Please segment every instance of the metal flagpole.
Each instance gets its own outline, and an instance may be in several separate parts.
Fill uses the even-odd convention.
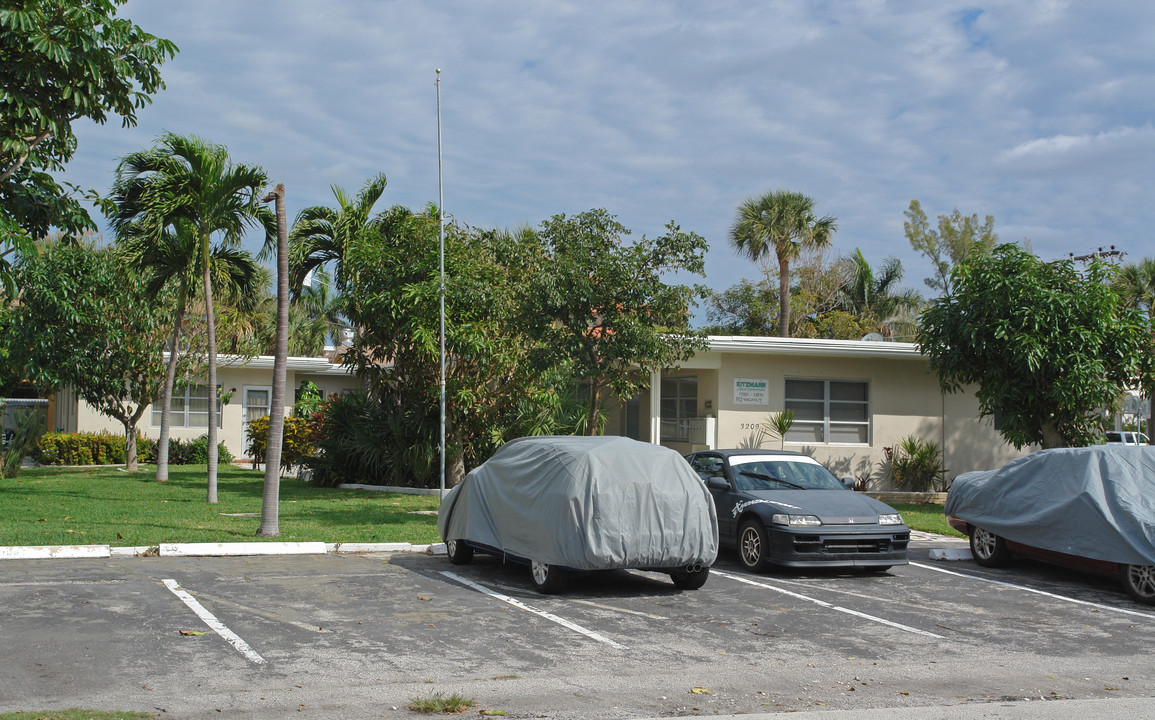
[[[440,300],[440,475],[439,498],[443,500],[446,489],[446,365],[445,358],[445,277],[444,254],[444,211],[443,184],[441,112],[440,91],[440,78],[441,68],[436,68],[436,74],[438,155],[439,211],[439,254]]]

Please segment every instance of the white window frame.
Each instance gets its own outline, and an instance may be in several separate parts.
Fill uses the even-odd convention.
[[[203,389],[208,386],[197,383],[188,383],[179,388],[174,387],[170,405],[170,427],[175,428],[208,429],[207,420],[205,426],[189,426],[190,402],[194,398],[193,391]],[[162,408],[159,403],[154,403],[151,413],[151,426],[160,428],[161,422]],[[222,410],[223,406],[218,391],[217,398],[217,428],[221,430],[223,418]],[[182,404],[182,409],[178,410],[171,407],[178,399]],[[218,384],[218,390],[222,387]]]
[[[249,411],[250,407],[249,400],[249,391],[262,391],[267,392],[268,404],[264,406],[266,411],[264,414],[271,414],[272,394],[272,386],[256,385],[242,385],[242,431],[246,433],[250,421],[249,416]]]
[[[872,419],[870,400],[870,382],[866,380],[842,378],[826,378],[786,377],[784,384],[784,409],[791,410],[791,403],[816,403],[818,398],[807,398],[791,397],[788,390],[790,382],[823,382],[822,413],[822,420],[801,420],[796,416],[792,430],[788,433],[784,441],[797,444],[848,445],[870,446],[872,435],[871,431]],[[840,383],[864,386],[866,399],[861,401],[855,400],[831,400],[831,387],[832,383]],[[860,421],[832,420],[831,405],[840,406],[856,405],[864,407],[864,419]],[[847,428],[859,428],[864,431],[865,440],[861,442],[831,441],[831,430],[838,427]],[[811,432],[795,432],[806,428],[821,428],[821,439],[816,440]]]

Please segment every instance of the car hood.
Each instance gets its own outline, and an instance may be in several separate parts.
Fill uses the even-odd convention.
[[[764,513],[782,513],[817,516],[825,525],[856,525],[875,524],[879,514],[897,513],[889,505],[863,494],[848,490],[764,490],[741,493],[746,499],[736,504],[734,511],[735,517],[748,507],[762,505],[758,510]]]

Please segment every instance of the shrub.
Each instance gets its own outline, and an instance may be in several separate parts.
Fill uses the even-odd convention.
[[[301,466],[314,454],[312,439],[313,432],[309,420],[303,417],[286,416],[283,424],[281,466],[288,470]],[[263,463],[266,453],[270,419],[267,415],[250,421],[245,434],[249,443],[247,451],[254,460]]]
[[[125,440],[123,436],[104,433],[66,433],[55,432],[44,434],[39,440],[32,454],[33,460],[43,465],[99,465],[124,463],[125,459]]]
[[[194,440],[185,440],[170,437],[169,444],[169,464],[176,465],[208,464],[208,436],[202,436]],[[138,456],[145,462],[156,463],[156,442],[149,441],[146,455],[144,450],[138,449]],[[218,443],[218,463],[230,463],[234,462],[234,457],[224,443]]]
[[[913,436],[909,436],[900,440],[895,448],[883,448],[890,462],[890,474],[896,486],[901,486],[910,491],[919,492],[933,491],[941,486],[943,478],[947,470],[942,467],[943,455],[941,448],[937,443],[922,440]]]
[[[0,476],[7,478],[14,478],[18,473],[24,458],[27,453],[34,451],[38,438],[44,434],[45,413],[38,409],[31,409],[15,415],[15,421],[16,427],[10,437],[5,437],[4,447],[0,447]],[[3,403],[0,403],[0,414],[3,410]]]
[[[305,462],[313,470],[313,481],[319,485],[331,486],[343,483],[357,483],[419,487],[432,487],[435,482],[439,443],[436,437],[437,417],[420,415],[418,411],[394,405],[387,405],[359,394],[332,397],[325,401],[314,415],[311,424],[316,455]]]

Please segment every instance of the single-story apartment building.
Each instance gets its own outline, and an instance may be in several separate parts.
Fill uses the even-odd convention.
[[[237,459],[248,458],[246,430],[250,420],[269,414],[271,402],[274,356],[260,356],[249,358],[221,355],[218,359],[218,383],[229,402],[218,402],[218,438]],[[348,369],[333,360],[334,351],[330,347],[325,357],[288,357],[286,372],[286,404],[290,409],[295,400],[295,392],[302,382],[311,381],[327,397],[360,390],[364,386]],[[50,414],[54,428],[66,432],[104,432],[123,435],[123,426],[117,421],[101,413],[66,389],[57,390]],[[174,393],[170,413],[170,435],[175,438],[192,440],[207,434],[209,393],[205,385],[191,384]],[[161,405],[155,404],[146,411],[138,425],[141,434],[154,439],[160,437]]]
[[[708,448],[760,447],[798,451],[812,455],[840,477],[870,478],[871,489],[892,489],[883,469],[885,450],[909,435],[934,442],[944,449],[944,464],[949,478],[966,471],[997,468],[1014,458],[1039,448],[1016,449],[1004,441],[990,418],[981,419],[975,392],[943,394],[927,360],[912,343],[784,338],[711,336],[708,348],[674,370],[653,374],[649,390],[619,406],[611,415],[610,432],[666,445],[683,452]],[[758,430],[770,415],[789,409],[796,419],[784,439],[762,436]]]
[[[989,418],[980,420],[975,392],[944,394],[926,359],[912,343],[891,342],[712,336],[707,348],[677,368],[652,374],[648,390],[611,408],[608,432],[665,445],[682,452],[706,448],[758,447],[793,450],[811,454],[837,475],[870,478],[871,489],[891,489],[882,471],[886,448],[895,446],[904,437],[913,436],[940,444],[949,478],[966,471],[995,468],[1037,447],[1018,451],[1002,439]],[[245,426],[248,420],[269,413],[273,358],[267,355],[246,360],[221,356],[217,380],[232,398],[221,408],[219,437],[237,458],[246,458]],[[325,357],[288,359],[287,403],[293,403],[293,391],[304,379],[314,382],[326,396],[359,390],[362,384],[337,362],[331,347]],[[172,436],[191,440],[206,433],[208,395],[204,386],[192,386],[172,401]],[[56,395],[55,427],[66,430],[122,432],[120,425],[64,392]],[[796,421],[783,439],[764,437],[758,430],[769,415],[790,409]],[[155,438],[159,435],[160,409],[153,406],[139,425],[142,434]]]

